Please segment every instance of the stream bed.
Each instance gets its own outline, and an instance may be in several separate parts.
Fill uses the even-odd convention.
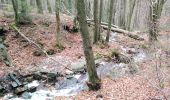
[[[79,69],[84,68],[83,71],[79,71],[75,72],[67,71],[68,72],[64,75],[55,74],[56,76],[55,75],[57,82],[45,83],[41,81],[45,81],[45,79],[41,80],[43,79],[38,80],[32,79],[32,81],[25,85],[29,88],[36,88],[36,90],[34,91],[25,91],[22,93],[18,95],[17,95],[12,92],[7,93],[3,98],[6,100],[47,100],[52,100],[57,96],[71,96],[75,95],[80,92],[84,90],[88,90],[88,88],[86,84],[87,79],[88,81],[88,76],[86,71],[84,71],[85,69],[85,62],[83,59],[79,60],[71,65],[76,65],[83,66]],[[110,61],[109,62],[104,60],[105,59],[99,59],[95,62],[98,64],[97,71],[98,74],[100,78],[108,77],[115,79],[113,78],[117,78],[130,74],[129,65],[130,64],[121,63],[117,63]],[[133,55],[133,57],[132,57],[135,63],[141,62],[145,60],[146,56],[146,52],[140,49],[138,53]],[[48,73],[47,72],[45,77],[48,77],[48,74],[51,75]],[[49,76],[52,77],[54,77],[53,76]],[[51,74],[53,75],[53,73]],[[45,75],[44,73],[43,75]]]

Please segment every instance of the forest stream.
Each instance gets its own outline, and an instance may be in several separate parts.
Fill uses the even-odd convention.
[[[75,95],[80,92],[84,90],[88,90],[88,87],[86,86],[86,82],[88,79],[88,77],[85,66],[85,58],[80,58],[79,60],[71,64],[73,71],[67,70],[65,74],[63,75],[59,73],[44,72],[33,72],[35,73],[29,75],[25,75],[24,80],[19,76],[24,76],[22,75],[16,76],[16,80],[18,77],[18,81],[22,81],[23,82],[27,81],[25,85],[23,86],[17,86],[10,90],[12,88],[7,88],[9,89],[7,93],[4,97],[4,99],[15,100],[38,100],[36,99],[43,100],[47,100],[45,99],[52,100],[54,97],[59,96],[70,96]],[[141,49],[131,48],[135,52],[132,54],[130,54],[129,61],[121,62],[122,61],[117,62],[114,58],[109,61],[103,58],[100,58],[96,60],[95,61],[97,68],[97,70],[98,76],[103,78],[106,77],[113,79],[129,75],[136,74],[137,72],[138,66],[137,64],[142,62],[146,60],[147,56],[148,56],[146,50]],[[122,47],[123,51],[129,50],[129,48]],[[117,41],[116,40],[115,36],[112,36],[111,40]],[[61,60],[55,59],[61,62],[63,62],[64,58],[59,59]],[[27,89],[21,89],[17,90],[18,87],[23,87]],[[47,70],[49,68],[44,67],[40,67]],[[132,68],[128,66],[134,66],[134,68],[130,69]],[[46,66],[43,64],[39,64],[44,66]],[[40,75],[39,77],[37,76]],[[28,78],[31,77],[33,78]]]

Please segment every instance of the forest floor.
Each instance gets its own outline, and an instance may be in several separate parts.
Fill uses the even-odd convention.
[[[78,94],[74,96],[68,97],[56,97],[56,100],[60,99],[63,100],[73,99],[74,100],[93,100],[101,98],[104,100],[170,100],[170,76],[167,74],[170,73],[170,63],[168,62],[170,59],[170,48],[167,48],[170,39],[166,41],[164,37],[170,34],[170,30],[162,30],[160,33],[160,40],[156,49],[148,49],[148,45],[147,37],[146,33],[139,33],[147,40],[141,41],[134,40],[128,37],[118,34],[118,38],[116,42],[115,41],[109,42],[107,46],[100,44],[93,46],[94,55],[103,54],[108,55],[112,50],[117,50],[120,52],[124,52],[121,47],[138,48],[143,48],[150,52],[154,55],[160,53],[161,59],[154,58],[154,56],[137,65],[140,67],[139,68],[139,72],[133,75],[124,76],[116,79],[112,79],[108,77],[102,79],[102,89],[96,92],[92,91],[83,91]],[[55,53],[53,57],[57,56],[68,57],[70,61],[68,62],[72,62],[81,58],[84,56],[81,37],[80,33],[70,33],[66,31],[62,30],[63,36],[62,42],[65,48],[64,50],[61,50],[55,46],[55,17],[51,15],[52,16],[45,16],[37,15],[34,19],[34,25],[27,25],[20,27],[21,32],[31,39],[42,45],[47,50],[53,49]],[[29,73],[29,70],[33,70],[29,66],[35,65],[46,59],[45,55],[38,56],[34,56],[33,53],[38,50],[34,45],[30,45],[29,43],[24,41],[22,37],[16,36],[16,32],[9,27],[14,21],[8,18],[2,17],[0,19],[0,26],[5,26],[5,29],[9,31],[6,34],[6,42],[9,46],[8,48],[8,52],[12,59],[14,64],[18,67],[7,67],[3,61],[0,61],[0,77],[4,76],[11,72],[15,70],[21,70],[21,72]],[[67,23],[73,23],[68,16],[62,15],[62,24]],[[51,65],[52,69],[60,70],[56,66],[52,66]],[[156,73],[161,73],[161,78],[160,80]],[[159,65],[159,71],[155,70],[156,69],[155,65]],[[164,87],[160,88],[160,85]]]

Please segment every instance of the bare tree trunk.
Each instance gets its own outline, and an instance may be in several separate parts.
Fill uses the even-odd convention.
[[[93,11],[94,15],[94,21],[95,25],[94,34],[94,43],[97,43],[98,42],[100,38],[99,37],[99,20],[98,16],[99,16],[98,4],[98,0],[94,0],[94,13]]]
[[[47,6],[49,13],[53,13],[52,12],[51,4],[49,0],[47,0]]]
[[[56,0],[55,2],[56,16],[56,43],[58,47],[61,47],[62,46],[61,41],[60,37],[61,38],[60,24],[60,3],[61,1],[60,0]]]
[[[43,14],[42,1],[43,0],[36,0],[37,7],[38,9],[38,13],[39,13]]]
[[[130,30],[131,23],[132,21],[132,17],[135,10],[134,7],[135,9],[135,5],[137,1],[138,0],[127,0],[126,3],[127,7],[126,8],[127,19],[126,24],[126,30]]]
[[[125,29],[126,28],[125,23],[125,19],[126,15],[125,12],[126,4],[126,0],[119,0],[121,1],[117,0],[119,1],[118,5],[119,4],[118,6],[120,6],[119,10],[120,9],[119,15],[120,19],[119,17],[119,23],[118,24],[120,28]]]
[[[162,11],[164,3],[167,1],[165,0],[150,0],[151,5],[150,8],[150,21],[151,25],[149,31],[149,38],[150,42],[157,41],[157,37],[159,30],[159,20],[161,16]]]
[[[99,22],[100,26],[99,31],[99,39],[101,36],[100,37],[101,30],[101,25],[102,21],[103,9],[103,0],[100,0],[100,11]]]
[[[109,13],[109,17],[108,24],[109,22],[108,27],[106,39],[106,42],[109,42],[109,39],[111,30],[111,26],[113,18],[113,10],[114,6],[113,8],[114,2],[114,0],[110,0],[110,4]]]
[[[93,53],[90,39],[89,34],[88,27],[86,21],[86,16],[85,7],[84,0],[77,0],[77,4],[78,18],[80,19],[78,19],[80,26],[81,35],[83,40],[84,53],[86,58],[87,65],[87,69],[89,77],[89,82],[87,84],[89,88],[89,89],[93,90],[97,90],[100,89],[100,80],[97,75],[96,68],[95,66]]]
[[[19,21],[18,8],[18,1],[16,0],[12,0],[12,3],[15,15],[15,24],[18,25]]]
[[[30,0],[30,5],[33,7],[35,7],[35,0]]]
[[[3,0],[1,0],[1,3],[4,4],[6,2]]]

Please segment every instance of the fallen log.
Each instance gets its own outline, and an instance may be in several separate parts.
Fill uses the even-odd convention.
[[[31,44],[35,45],[38,49],[39,49],[50,59],[63,66],[65,68],[62,70],[67,69],[73,71],[69,68],[67,67],[71,64],[68,65],[65,65],[61,63],[60,63],[48,55],[47,51],[40,47],[42,46],[39,45],[35,42],[27,37],[21,32],[20,31],[16,26],[12,25],[12,27],[16,32],[17,30],[17,33]]]
[[[145,39],[139,36],[133,32],[130,32],[126,30],[118,28],[118,26],[112,25],[111,30],[111,31],[119,33],[121,33],[125,36],[127,36],[131,38],[137,40],[142,41]],[[107,23],[101,23],[101,27],[103,27],[103,29],[107,30],[108,28],[107,24],[108,25]],[[94,24],[93,20],[87,20],[87,23],[91,25],[95,25]]]
[[[88,23],[93,22],[94,24],[94,20],[92,19],[88,19],[86,20]],[[108,23],[102,22],[101,21],[101,25],[109,26],[108,25]],[[118,28],[118,26],[111,24],[111,27]]]

